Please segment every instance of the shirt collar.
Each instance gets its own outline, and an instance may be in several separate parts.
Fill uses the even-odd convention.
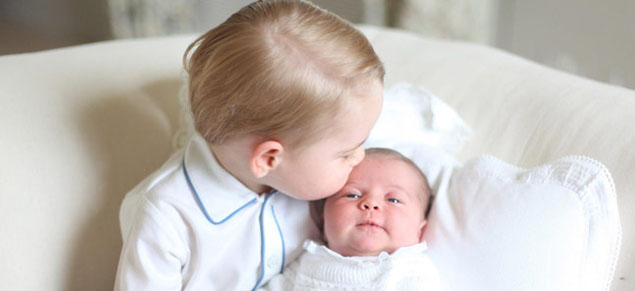
[[[306,240],[304,243],[304,248],[307,252],[315,254],[321,254],[325,256],[335,257],[341,260],[344,260],[360,262],[367,262],[380,261],[385,260],[391,257],[407,256],[412,253],[420,253],[426,251],[428,248],[427,244],[425,241],[409,246],[399,248],[391,254],[386,253],[388,252],[382,251],[378,256],[359,256],[345,257],[327,247],[327,246],[312,240]]]
[[[201,209],[211,223],[216,224],[222,223],[238,212],[246,206],[258,200],[261,197],[249,189],[223,168],[217,161],[203,137],[196,133],[191,139],[185,151],[183,161],[184,173],[189,180],[193,196],[198,202]]]
[[[406,247],[400,248],[392,254],[382,252],[376,256],[357,256],[345,257],[331,250],[325,246],[309,240],[305,242],[304,247],[306,251],[299,259],[300,269],[304,271],[306,276],[312,280],[321,281],[327,281],[336,284],[345,284],[349,286],[360,284],[367,284],[378,279],[378,276],[393,276],[389,273],[385,275],[386,267],[397,266],[397,265],[406,266],[412,265],[408,261],[415,257],[417,253],[421,254],[425,249],[425,245],[421,243]]]

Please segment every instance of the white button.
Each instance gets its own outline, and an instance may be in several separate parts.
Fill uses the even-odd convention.
[[[279,268],[280,266],[280,260],[278,256],[273,256],[269,257],[267,264],[268,267],[273,269],[274,268]]]

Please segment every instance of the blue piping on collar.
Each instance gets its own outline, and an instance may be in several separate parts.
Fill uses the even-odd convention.
[[[261,243],[261,258],[260,275],[257,281],[252,290],[256,290],[264,278],[265,272],[265,249],[264,226],[264,209],[269,199],[279,192],[275,190],[269,194],[265,199],[262,206],[260,214],[260,218],[259,225],[260,223]],[[271,205],[272,214],[278,230],[282,243],[282,262],[281,273],[284,267],[285,251],[284,240],[282,236],[282,232],[278,223],[277,219],[273,210],[273,205]]]
[[[283,234],[279,224],[272,203],[271,208],[271,209],[273,216],[275,222],[279,233],[282,245],[282,264],[280,269],[280,273],[283,273],[285,264],[286,254],[285,244]]]
[[[182,164],[183,172],[186,179],[187,183],[193,194],[201,210],[208,221],[213,224],[216,225],[222,224],[228,220],[234,215],[239,212],[250,204],[256,202],[257,198],[252,199],[231,213],[226,217],[217,222],[212,219],[208,213],[201,200],[189,176],[185,163],[185,159],[183,159]]]
[[[254,198],[237,209],[220,221],[216,222],[210,217],[199,196],[189,176],[185,163],[185,159],[183,159],[182,164],[183,172],[186,179],[187,183],[204,215],[209,222],[215,225],[222,224],[236,214],[249,205],[257,201],[257,198]],[[264,209],[269,199],[279,192],[278,191],[274,191],[265,197],[265,199],[262,206],[259,219],[261,239],[261,262],[260,275],[252,290],[256,290],[264,278],[265,270],[264,268],[265,264],[265,249],[264,226],[263,218],[264,216]],[[270,205],[272,213],[282,244],[282,264],[280,269],[280,273],[283,273],[286,256],[285,246],[283,234],[274,211],[273,205]]]

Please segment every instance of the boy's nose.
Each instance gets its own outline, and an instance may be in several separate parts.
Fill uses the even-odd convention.
[[[356,166],[364,159],[365,155],[365,149],[361,146],[357,148],[353,154],[353,157],[350,159],[352,168],[353,167]]]

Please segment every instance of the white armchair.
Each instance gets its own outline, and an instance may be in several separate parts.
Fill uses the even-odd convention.
[[[0,280],[5,290],[112,290],[121,244],[118,222],[119,205],[126,192],[165,161],[172,151],[173,136],[179,127],[180,108],[177,96],[182,82],[182,53],[194,36],[112,41],[41,52],[0,57]],[[474,135],[457,155],[461,161],[486,152],[519,166],[533,166],[568,154],[581,154],[595,158],[607,166],[614,178],[623,230],[622,247],[611,289],[615,291],[635,290],[635,101],[635,92],[556,71],[495,49],[472,44],[421,38],[407,33],[373,27],[363,27],[387,67],[386,86],[402,81],[423,85],[454,107],[474,130]]]

